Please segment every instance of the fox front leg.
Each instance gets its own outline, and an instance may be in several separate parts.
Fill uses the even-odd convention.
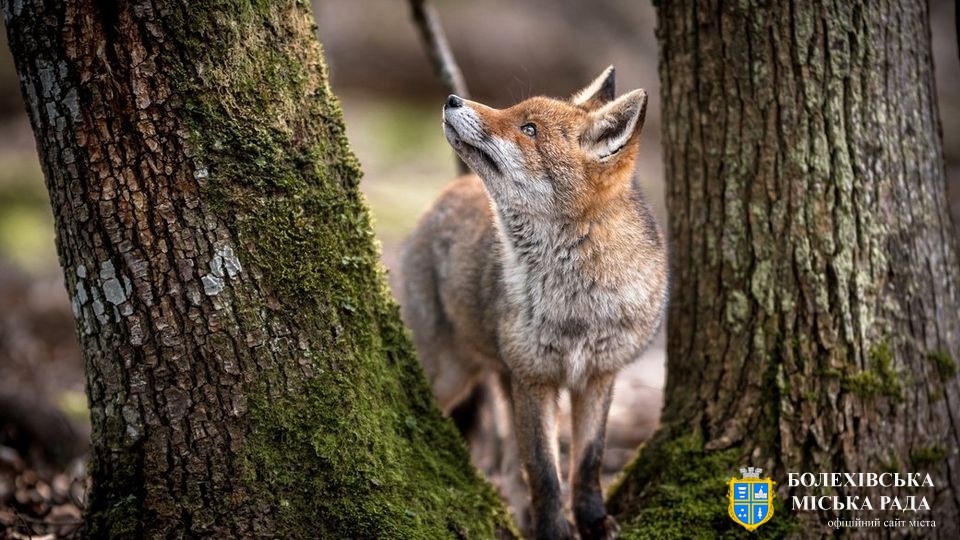
[[[521,460],[530,489],[535,538],[545,540],[572,540],[574,536],[573,528],[564,515],[560,481],[557,466],[557,421],[556,417],[559,388],[553,385],[533,384],[515,380],[511,383],[514,417],[514,426]]]
[[[533,532],[533,524],[531,512],[529,490],[521,463],[515,426],[515,409],[513,401],[512,384],[510,376],[506,372],[501,372],[498,379],[508,408],[510,426],[509,431],[510,435],[505,438],[501,449],[500,470],[503,491],[518,527],[525,536],[531,536]]]
[[[570,478],[573,500],[572,508],[581,540],[611,540],[618,537],[620,528],[615,519],[607,514],[600,485],[600,471],[604,454],[607,417],[611,402],[615,373],[593,376],[582,389],[571,389],[572,439]]]

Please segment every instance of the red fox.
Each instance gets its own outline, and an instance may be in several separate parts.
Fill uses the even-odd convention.
[[[616,538],[620,527],[605,509],[599,481],[607,417],[616,373],[645,349],[661,324],[669,293],[666,243],[649,207],[632,178],[647,101],[644,90],[635,90],[615,99],[613,66],[568,101],[535,96],[502,111],[451,94],[443,107],[443,128],[448,142],[477,175],[463,176],[447,188],[417,225],[402,255],[403,318],[413,332],[416,349],[442,409],[448,414],[485,374],[497,371],[510,402],[516,446],[529,488],[533,528],[536,538],[573,539],[575,531],[564,514],[557,460],[556,410],[560,389],[570,389],[572,418],[570,482],[573,514],[581,539]]]

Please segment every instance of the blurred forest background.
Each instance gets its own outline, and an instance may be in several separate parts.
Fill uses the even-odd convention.
[[[29,441],[31,434],[13,433],[12,417],[28,410],[39,415],[46,403],[77,423],[56,433],[85,433],[86,405],[81,356],[54,246],[51,210],[4,30],[0,35],[0,532],[11,507],[40,516],[54,509],[68,519],[79,517],[70,501],[70,478],[31,473],[39,461],[55,463],[60,471],[80,450],[54,448],[50,441]],[[392,269],[401,242],[437,193],[455,174],[454,158],[440,130],[440,110],[446,93],[433,74],[409,14],[408,2],[400,0],[313,0],[320,38],[330,67],[332,87],[343,104],[349,139],[365,173],[362,186],[373,212],[386,266]],[[452,47],[474,99],[499,108],[533,95],[567,96],[583,86],[609,64],[616,65],[618,92],[641,87],[648,90],[650,101],[637,173],[661,219],[665,219],[654,11],[651,3],[628,0],[529,0],[525,2],[450,0],[435,2]],[[621,468],[637,444],[652,433],[659,415],[664,374],[662,338],[643,359],[621,375],[611,416],[607,477]],[[952,1],[932,0],[931,9],[934,52],[951,205],[955,223],[960,222],[960,68]],[[33,400],[28,409],[8,405],[12,394]],[[82,474],[82,460],[73,460],[73,475]]]

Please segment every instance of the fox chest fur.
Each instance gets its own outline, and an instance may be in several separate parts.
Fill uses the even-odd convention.
[[[649,211],[641,199],[628,192],[592,221],[541,220],[518,212],[503,213],[494,205],[492,213],[498,252],[492,254],[497,260],[503,284],[497,329],[497,340],[502,358],[513,375],[532,380],[548,380],[561,386],[580,387],[588,375],[615,372],[634,359],[648,344],[661,319],[665,288],[656,277],[663,262],[657,252],[662,249],[662,239]]]
[[[415,331],[418,349],[431,349],[436,342],[449,342],[452,349],[480,364],[494,364],[514,377],[571,387],[580,386],[586,377],[599,372],[615,372],[638,356],[659,326],[665,304],[666,275],[662,236],[647,205],[633,186],[593,221],[544,220],[516,209],[505,211],[492,204],[479,178],[468,175],[457,180],[443,194],[419,226],[408,247],[404,269],[428,275],[433,283],[423,288],[408,280],[404,302],[405,319],[416,329],[432,328],[432,332]]]

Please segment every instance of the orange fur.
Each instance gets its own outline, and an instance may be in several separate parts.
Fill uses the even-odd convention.
[[[613,538],[619,527],[605,512],[599,490],[599,469],[610,396],[615,373],[644,350],[663,319],[667,290],[667,259],[664,239],[638,187],[631,181],[645,112],[646,94],[639,89],[614,100],[612,67],[569,101],[536,96],[501,111],[451,95],[444,110],[444,129],[450,143],[479,176],[464,176],[444,191],[414,231],[403,255],[403,314],[441,406],[447,414],[489,371],[497,372],[511,403],[518,456],[530,485],[534,534],[544,538],[573,538],[573,530],[564,517],[556,468],[555,399],[561,387],[569,387],[574,405],[574,435],[571,474],[574,513],[581,538]],[[523,503],[513,499],[514,510],[523,514]],[[519,470],[511,475],[519,483]]]

